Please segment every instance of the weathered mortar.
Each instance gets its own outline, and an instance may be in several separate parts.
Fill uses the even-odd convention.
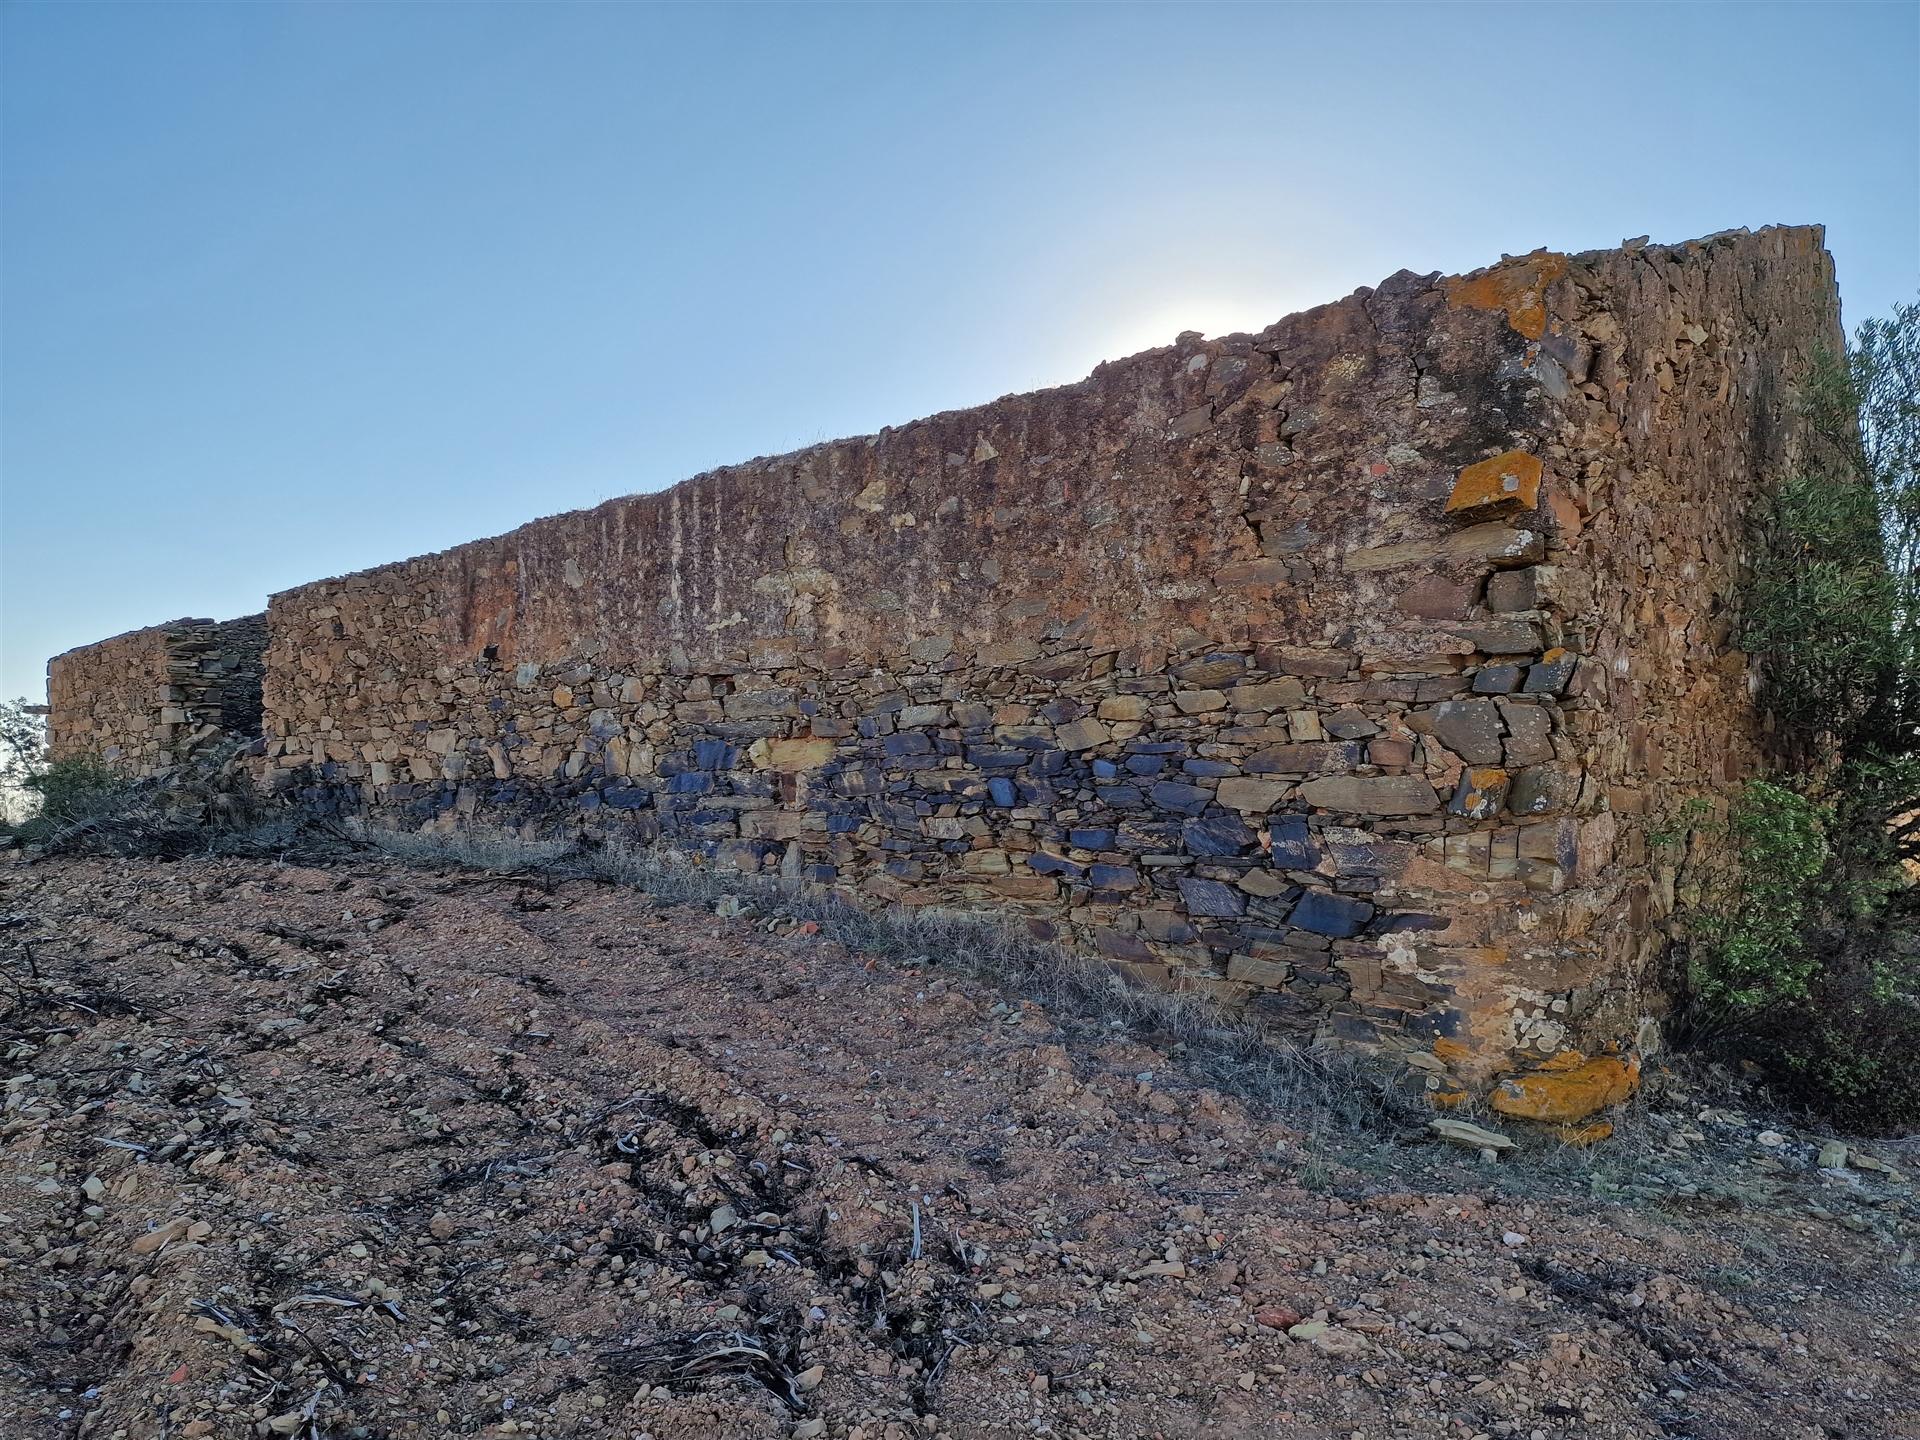
[[[188,618],[135,631],[54,657],[48,664],[49,746],[55,759],[92,756],[130,775],[143,776],[168,770],[219,740],[258,736],[260,729],[263,656],[267,641],[266,617],[259,614],[225,622]]]
[[[1838,348],[1838,303],[1817,228],[1573,256],[1539,253],[1460,280],[1407,275],[1250,335],[1177,345],[1103,366],[1085,382],[727,469],[487,540],[273,596],[266,687],[267,765],[303,801],[413,827],[492,823],[619,831],[878,901],[1013,913],[1151,983],[1204,989],[1283,1028],[1397,1047],[1445,1094],[1530,1058],[1553,1065],[1509,1103],[1545,1114],[1625,1073],[1578,1054],[1627,1042],[1644,1012],[1673,877],[1644,835],[1685,797],[1716,794],[1758,766],[1764,742],[1744,657],[1730,648],[1745,508],[1794,456],[1794,392],[1816,350]]]

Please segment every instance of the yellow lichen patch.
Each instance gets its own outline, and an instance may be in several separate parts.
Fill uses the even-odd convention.
[[[1612,1054],[1589,1058],[1577,1051],[1565,1051],[1534,1071],[1503,1080],[1490,1097],[1491,1107],[1501,1114],[1558,1124],[1573,1124],[1630,1097],[1638,1083],[1639,1060]]]
[[[1445,508],[1445,512],[1482,511],[1504,506],[1532,509],[1538,500],[1543,470],[1542,460],[1524,451],[1514,450],[1466,467],[1460,472]]]
[[[1469,1093],[1465,1088],[1441,1088],[1428,1092],[1432,1105],[1441,1109],[1454,1109],[1469,1099]]]
[[[1565,255],[1544,251],[1472,276],[1445,281],[1448,302],[1451,307],[1505,310],[1510,328],[1530,340],[1540,340],[1545,333],[1547,321],[1545,294],[1548,287],[1567,273],[1568,263]]]

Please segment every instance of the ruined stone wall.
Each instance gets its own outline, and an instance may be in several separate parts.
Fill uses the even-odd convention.
[[[48,662],[49,746],[55,759],[91,756],[131,775],[145,776],[169,769],[217,740],[259,735],[263,660],[267,639],[265,614],[224,622],[184,619],[135,631],[65,653]]]
[[[1569,1087],[1613,1085],[1625,1067],[1582,1055],[1632,1038],[1673,884],[1645,831],[1685,795],[1719,793],[1760,764],[1765,743],[1733,631],[1743,520],[1756,489],[1792,458],[1795,390],[1816,350],[1839,342],[1831,268],[1817,229],[1775,229],[1579,256],[1538,253],[1462,279],[1406,274],[1248,337],[1198,338],[1101,367],[1088,381],[732,468],[458,548],[275,595],[266,683],[268,762],[289,794],[400,826],[590,826],[884,902],[1014,914],[1152,984],[1203,990],[1288,1032],[1393,1046],[1445,1096],[1498,1070],[1542,1062]],[[1515,1109],[1579,1109],[1529,1081],[1503,1090]]]

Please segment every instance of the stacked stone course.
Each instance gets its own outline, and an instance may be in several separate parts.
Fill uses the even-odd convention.
[[[135,777],[165,772],[219,741],[260,734],[263,657],[267,641],[266,616],[259,614],[225,622],[188,618],[128,633],[54,657],[48,664],[49,748],[55,759],[93,757]]]
[[[273,596],[265,690],[268,769],[300,801],[414,829],[486,824],[607,831],[883,903],[1013,914],[1148,984],[1203,991],[1289,1032],[1393,1047],[1446,1098],[1504,1069],[1545,1064],[1509,1102],[1544,1115],[1560,1103],[1539,1075],[1606,1092],[1630,1062],[1588,1058],[1620,1047],[1658,1002],[1650,979],[1673,889],[1672,861],[1647,847],[1648,824],[1755,771],[1766,751],[1745,657],[1732,647],[1744,518],[1757,490],[1795,460],[1797,388],[1817,350],[1838,347],[1837,298],[1818,229],[1784,228],[1576,256],[1536,253],[1461,279],[1407,274],[1253,334],[1177,344],[1101,367],[1085,382],[728,469],[461,547]]]

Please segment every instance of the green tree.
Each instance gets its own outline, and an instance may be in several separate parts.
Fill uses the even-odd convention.
[[[23,698],[0,703],[0,821],[13,822],[23,819],[34,804],[32,781],[45,769],[47,736],[44,709]]]

